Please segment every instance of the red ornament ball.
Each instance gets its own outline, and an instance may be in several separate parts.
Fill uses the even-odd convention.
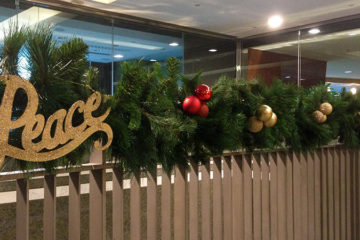
[[[182,107],[184,111],[190,114],[197,114],[199,112],[201,105],[201,101],[195,96],[189,96],[184,99]]]
[[[209,113],[209,109],[206,103],[202,103],[199,111],[197,114],[201,117],[207,117]]]
[[[212,94],[212,90],[211,87],[208,86],[204,84],[202,84],[198,86],[195,90],[195,94],[200,100],[205,101],[210,99]]]

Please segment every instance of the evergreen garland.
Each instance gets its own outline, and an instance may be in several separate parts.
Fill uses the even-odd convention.
[[[144,170],[155,171],[158,163],[162,165],[166,171],[171,171],[175,165],[188,166],[189,159],[197,163],[205,161],[211,156],[221,155],[223,151],[244,149],[250,151],[257,149],[268,151],[281,148],[308,151],[328,144],[335,140],[353,149],[360,146],[360,96],[351,94],[345,91],[340,94],[328,91],[328,86],[320,85],[307,89],[277,80],[270,87],[257,80],[247,81],[223,76],[214,84],[212,97],[207,103],[211,113],[205,118],[187,114],[182,111],[182,102],[186,97],[194,94],[194,90],[201,82],[201,73],[191,77],[182,75],[180,71],[180,61],[175,58],[169,58],[164,67],[157,63],[147,67],[142,61],[122,62],[122,74],[116,93],[112,96],[103,95],[104,102],[101,111],[111,106],[111,111],[107,121],[113,129],[114,139],[108,154],[128,172],[138,172]],[[29,61],[30,81],[38,91],[40,99],[39,111],[47,117],[60,108],[68,109],[75,100],[85,99],[95,90],[99,90],[98,73],[97,69],[90,67],[86,59],[88,47],[81,39],[73,39],[63,44],[59,45],[52,40],[52,30],[41,26],[31,30],[14,28],[6,33],[4,47],[0,53],[2,74],[18,75],[19,56],[23,54]],[[248,129],[248,121],[255,113],[259,106],[264,104],[270,106],[278,118],[276,125],[270,128],[264,127],[259,133],[251,133]],[[90,147],[93,139],[90,139],[70,155],[58,160],[39,165],[51,171],[57,166],[79,164]],[[331,103],[333,111],[324,123],[317,123],[313,118],[313,113],[324,102]],[[21,115],[26,99],[21,91],[16,98],[13,115],[15,118]],[[10,143],[20,147],[21,128],[10,134]],[[17,161],[23,169],[32,169],[40,164]],[[74,121],[75,125],[81,123],[82,119],[79,115]],[[4,86],[0,84],[0,97],[3,93]]]

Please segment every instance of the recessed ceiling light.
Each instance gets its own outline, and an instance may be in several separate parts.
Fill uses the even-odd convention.
[[[123,58],[124,56],[120,54],[117,54],[113,56],[116,58]]]
[[[179,43],[175,42],[169,43],[170,46],[175,46],[173,47],[178,46],[179,46]]]
[[[91,0],[93,1],[105,4],[110,4],[116,1],[117,0]]]
[[[155,59],[150,59],[149,61],[154,62],[158,61]]]
[[[213,48],[208,50],[210,52],[217,52],[218,50]]]
[[[309,30],[308,33],[314,35],[320,33],[320,30],[317,28],[313,28]]]
[[[357,93],[357,89],[355,87],[351,87],[353,88],[350,88],[350,92],[354,95]]]
[[[272,16],[269,18],[267,23],[270,28],[277,28],[281,26],[283,22],[283,18],[279,15],[276,15]]]
[[[349,74],[353,72],[351,70],[347,70],[343,72],[346,74]]]

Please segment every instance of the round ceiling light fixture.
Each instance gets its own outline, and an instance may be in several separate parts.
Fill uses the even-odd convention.
[[[319,32],[321,31],[317,28],[313,28],[309,30],[308,33],[313,35],[321,33]]]
[[[276,28],[280,27],[283,23],[283,17],[279,15],[274,15],[269,18],[267,23],[270,28]]]
[[[350,88],[350,92],[354,95],[357,93],[357,89],[355,87],[351,87],[353,88]]]
[[[214,48],[212,48],[207,51],[214,53],[212,52],[217,52],[218,50]]]
[[[175,42],[171,42],[173,43],[169,43],[169,45],[175,47],[175,46],[179,46],[179,43]]]

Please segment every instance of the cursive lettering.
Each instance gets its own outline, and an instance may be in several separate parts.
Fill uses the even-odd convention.
[[[7,156],[26,161],[40,162],[53,160],[66,155],[75,149],[95,132],[101,131],[105,133],[107,137],[107,143],[102,145],[100,141],[95,141],[94,147],[99,150],[104,150],[108,148],[112,142],[113,134],[111,127],[104,122],[110,112],[110,107],[102,116],[94,117],[92,113],[99,108],[101,101],[101,94],[98,92],[93,93],[86,102],[80,100],[74,103],[68,110],[62,109],[58,110],[45,121],[44,116],[36,113],[38,108],[39,100],[37,92],[30,82],[17,76],[1,76],[0,81],[5,82],[5,89],[0,108],[0,166],[2,165],[6,155]],[[28,100],[23,113],[20,117],[14,120],[12,118],[12,110],[16,91],[20,88],[24,90],[27,96]],[[8,144],[10,131],[24,126],[21,137],[22,148],[16,147]],[[76,111],[84,116],[83,122],[77,126],[73,126],[73,116]],[[33,140],[41,137],[41,141],[33,142]]]

